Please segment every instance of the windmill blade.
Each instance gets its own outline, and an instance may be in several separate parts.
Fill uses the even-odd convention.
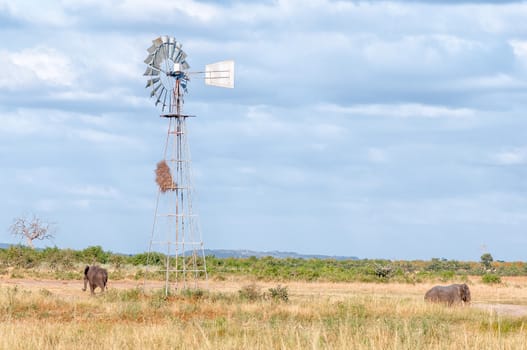
[[[180,62],[181,71],[182,70],[188,70],[190,68],[189,64],[185,61],[184,61]]]
[[[147,49],[147,50],[149,54],[153,54],[157,49],[159,47],[154,44]]]
[[[152,96],[156,95],[157,91],[161,86],[162,88],[162,84],[160,82],[158,85],[153,88],[151,92],[150,97],[154,97]]]
[[[174,37],[170,36],[168,40],[168,57],[173,58],[173,55],[175,51],[175,45],[176,41]]]
[[[153,40],[152,39],[153,44],[156,48],[162,45],[163,43],[162,39],[163,38],[159,37],[157,38]]]
[[[151,64],[152,60],[153,60],[154,56],[153,54],[149,54],[145,60],[144,61],[145,64]]]
[[[187,56],[185,52],[181,50],[178,50],[177,53],[177,55],[173,58],[174,62],[180,63],[184,61],[185,60]]]
[[[163,48],[159,48],[161,49],[157,51],[154,59],[152,63],[153,66],[159,68],[161,68],[161,64],[166,58],[163,51],[164,51]]]
[[[161,101],[163,93],[166,92],[166,89],[162,88],[162,90],[160,94],[159,94],[155,104],[156,107]]]
[[[177,49],[174,48],[174,52],[173,50],[170,57],[174,62],[178,63],[178,58],[181,53],[181,51]]]
[[[152,85],[156,83],[161,79],[159,78],[152,78],[154,79],[150,79],[148,80],[146,85],[145,88],[147,88]]]
[[[150,66],[148,66],[144,74],[142,75],[147,76],[159,75],[159,70],[156,69],[156,67]]]
[[[234,88],[234,60],[227,60],[206,65],[205,76],[205,83],[208,85],[227,88]]]
[[[163,110],[164,112],[164,110],[166,106],[166,100],[168,93],[169,92],[165,93],[163,100],[162,112]]]

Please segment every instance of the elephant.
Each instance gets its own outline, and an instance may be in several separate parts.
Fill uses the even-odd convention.
[[[427,291],[424,298],[427,301],[432,302],[436,302],[445,303],[450,306],[454,304],[460,304],[470,303],[471,299],[470,288],[465,284],[453,284],[446,286],[436,286]]]
[[[108,278],[108,274],[106,269],[93,265],[95,266],[86,266],[84,270],[84,286],[83,291],[86,291],[87,283],[89,282],[91,293],[92,295],[96,294],[94,292],[95,288],[99,287],[102,291],[101,293],[105,291]]]

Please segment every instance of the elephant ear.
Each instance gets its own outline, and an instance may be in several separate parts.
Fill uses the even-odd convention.
[[[468,298],[470,294],[468,286],[465,284],[464,283],[461,287],[462,300],[466,301]]]
[[[84,270],[84,273],[86,276],[89,270],[89,266],[86,266]]]

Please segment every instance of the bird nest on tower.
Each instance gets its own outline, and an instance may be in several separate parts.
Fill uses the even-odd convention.
[[[175,190],[177,186],[172,177],[170,169],[165,160],[163,160],[157,163],[156,174],[156,181],[162,193],[170,190]]]

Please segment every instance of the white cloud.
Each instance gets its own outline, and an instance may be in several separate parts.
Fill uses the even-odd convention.
[[[371,148],[369,149],[368,150],[368,158],[371,162],[376,163],[382,163],[386,162],[387,158],[386,153],[384,150],[377,148]]]
[[[146,91],[144,95],[139,97],[130,93],[127,89],[121,88],[100,89],[93,91],[84,90],[73,87],[72,89],[50,93],[50,97],[51,97],[60,101],[94,102],[106,102],[110,104],[122,104],[131,107],[143,106],[149,103]]]
[[[73,195],[78,196],[93,198],[109,198],[111,199],[119,197],[119,191],[115,188],[110,186],[84,185],[78,185],[80,186],[71,187],[67,189],[68,193]]]
[[[519,57],[523,58],[527,58],[527,41],[517,40],[509,40],[509,44],[513,49],[514,54]]]
[[[509,44],[512,48],[514,54],[516,58],[522,65],[527,66],[527,41],[525,40],[509,40]]]
[[[137,139],[124,133],[118,133],[122,128],[127,127],[119,119],[111,115],[104,115],[100,116],[56,110],[37,109],[33,110],[29,109],[20,109],[10,113],[6,113],[1,116],[2,120],[0,124],[0,133],[11,136],[16,135],[24,136],[31,135],[37,135],[41,137],[49,136],[54,137],[58,140],[82,140],[99,145],[106,144],[115,145],[121,147],[143,148],[144,144],[142,140]]]
[[[200,21],[206,22],[214,19],[221,18],[223,14],[220,6],[200,2],[191,0],[166,1],[160,0],[126,0],[117,2],[113,1],[102,2],[97,0],[63,0],[64,5],[69,9],[80,13],[86,9],[94,8],[98,8],[101,13],[109,17],[115,17],[116,20],[120,19],[133,20],[143,20],[154,17],[160,20],[174,19],[176,15],[181,14]]]
[[[325,139],[334,140],[341,137],[346,134],[346,129],[343,127],[335,124],[331,124],[327,122],[317,122],[315,120],[312,124],[312,132],[317,138],[321,139]],[[305,127],[309,129],[309,127]]]
[[[74,20],[65,13],[62,2],[53,0],[49,1],[21,0],[14,1],[6,0],[0,0],[0,9],[6,12],[11,17],[35,25],[58,27],[65,27],[74,24]]]
[[[40,199],[35,202],[35,209],[39,211],[46,212],[52,212],[56,210],[61,207],[61,206],[57,200],[51,199]]]
[[[47,199],[40,199],[36,201],[34,206],[37,211],[48,212],[54,212],[61,211],[65,208],[71,209],[72,208],[84,210],[86,209],[90,209],[92,201],[89,199],[73,199],[75,200],[64,199],[58,200],[45,198]]]
[[[43,47],[27,48],[17,52],[0,51],[0,88],[5,88],[11,90],[18,90],[26,88],[32,88],[44,85],[59,86],[71,86],[77,76],[68,57],[54,49]]]
[[[516,77],[509,74],[501,73],[496,74],[483,76],[464,78],[458,82],[454,82],[452,85],[460,89],[495,89],[518,88],[526,88],[527,84],[525,81],[521,80]]]
[[[386,220],[398,223],[417,225],[433,225],[453,223],[469,223],[474,225],[497,224],[510,225],[527,223],[527,214],[524,210],[527,206],[527,200],[522,195],[494,192],[488,192],[466,197],[443,197],[408,200],[389,200],[382,203],[371,203],[371,205],[381,205],[375,211],[376,219],[385,222]]]
[[[132,145],[137,146],[141,145],[142,143],[134,139],[124,135],[120,135],[114,132],[104,131],[89,129],[77,129],[71,131],[71,137],[76,138],[90,142],[95,144],[108,143],[125,145],[130,146]]]
[[[329,112],[347,114],[351,114],[384,117],[411,118],[463,118],[472,117],[476,114],[474,110],[467,108],[453,108],[445,106],[423,105],[425,104],[408,103],[410,104],[380,104],[358,105],[347,107],[334,104],[325,104],[317,106],[317,109],[324,112]]]
[[[457,57],[469,54],[471,50],[482,50],[482,45],[474,41],[467,40],[456,36],[448,35],[413,35],[411,36],[397,37],[394,41],[389,41],[383,38],[375,38],[365,45],[363,54],[367,61],[378,67],[395,68],[399,69],[413,67],[414,70],[417,69],[441,67],[447,62],[449,57]]]
[[[491,157],[497,164],[504,165],[516,165],[527,164],[527,148],[518,148],[493,154]]]

